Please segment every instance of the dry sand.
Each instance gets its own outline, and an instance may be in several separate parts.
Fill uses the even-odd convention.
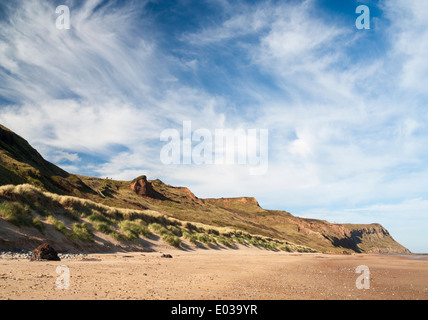
[[[39,262],[22,259],[0,259],[0,299],[27,300],[44,300],[69,299],[78,300],[107,299],[122,300],[129,299],[160,300],[275,300],[298,299],[415,299],[428,300],[428,257],[407,257],[401,256],[305,254],[274,252],[253,248],[244,248],[237,249],[184,251],[169,249],[163,252],[171,254],[173,258],[162,258],[160,252],[140,253],[91,254],[83,259],[73,259],[56,262]],[[370,271],[370,289],[357,289],[356,280],[360,275],[354,271],[358,265],[366,265]],[[70,273],[70,289],[58,289],[55,282],[59,276],[56,272],[57,266],[66,265]]]

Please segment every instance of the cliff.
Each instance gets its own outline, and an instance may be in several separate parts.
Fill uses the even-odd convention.
[[[168,225],[198,224],[205,225],[207,230],[218,228],[234,231],[224,233],[229,236],[246,234],[257,239],[254,243],[267,244],[272,248],[282,243],[283,247],[291,246],[300,250],[315,250],[320,252],[393,253],[409,253],[407,249],[395,241],[384,227],[378,224],[361,225],[353,224],[332,224],[323,220],[299,218],[286,211],[268,210],[261,207],[255,198],[247,197],[212,199],[200,199],[186,187],[175,187],[158,180],[149,180],[143,175],[131,181],[118,181],[71,174],[47,161],[21,137],[0,125],[0,185],[26,185],[20,188],[4,187],[0,193],[0,248],[14,245],[10,243],[29,243],[55,239],[53,230],[43,235],[34,230],[29,231],[28,226],[40,227],[40,230],[56,221],[65,233],[71,235],[72,231],[91,234],[100,228],[116,236],[113,240],[106,241],[105,245],[135,236],[135,230],[141,230],[141,225],[127,230],[132,223],[132,215],[139,216],[148,213],[164,218],[158,220]],[[47,191],[59,197],[68,204],[67,196],[75,196],[74,202],[89,201],[93,209],[89,210],[87,205],[80,205],[70,210],[60,202],[42,201],[46,197],[41,195]],[[131,222],[118,222],[110,217],[102,217],[102,211],[98,206],[108,207],[105,212],[123,211],[132,213],[130,219],[125,213],[120,218]],[[25,221],[24,225],[10,226],[13,221]],[[114,228],[101,224],[111,220]],[[170,237],[183,237],[183,233],[177,232]],[[73,245],[76,241],[67,238],[66,244]],[[39,194],[33,200],[28,194]],[[37,187],[38,192],[28,187],[29,185]],[[63,215],[73,215],[75,221]],[[19,220],[16,215],[20,211],[22,216]],[[7,190],[16,190],[12,194]],[[36,224],[28,220],[32,218]],[[120,245],[116,243],[112,248]]]

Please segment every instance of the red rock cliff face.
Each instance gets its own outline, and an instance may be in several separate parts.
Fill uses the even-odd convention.
[[[147,180],[146,176],[141,176],[133,181],[130,186],[130,187],[137,195],[153,198],[155,198],[155,193],[152,186]]]
[[[186,187],[175,187],[176,189],[181,191],[185,197],[191,201],[198,202],[196,203],[202,204],[203,202],[197,197]]]

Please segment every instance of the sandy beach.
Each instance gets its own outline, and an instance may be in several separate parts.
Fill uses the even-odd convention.
[[[0,259],[0,299],[25,300],[90,300],[99,299],[124,300],[128,299],[149,300],[250,300],[327,299],[371,300],[375,299],[428,300],[428,256],[342,255],[286,253],[244,247],[239,250],[199,250],[187,252],[179,250],[169,249],[164,252],[154,252],[91,254],[84,257],[68,259],[56,262],[41,261],[31,261],[27,259]],[[354,271],[360,265],[368,266],[369,272],[369,289],[358,289],[356,282],[360,275]],[[163,253],[170,254],[172,258],[161,257]],[[69,274],[68,288],[65,281],[67,274],[64,270]],[[57,271],[58,266],[67,266]]]

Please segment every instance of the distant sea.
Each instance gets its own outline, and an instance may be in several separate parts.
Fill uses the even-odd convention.
[[[409,254],[403,255],[399,254],[395,256],[397,256],[411,259],[428,259],[428,253],[413,253],[415,254]]]

